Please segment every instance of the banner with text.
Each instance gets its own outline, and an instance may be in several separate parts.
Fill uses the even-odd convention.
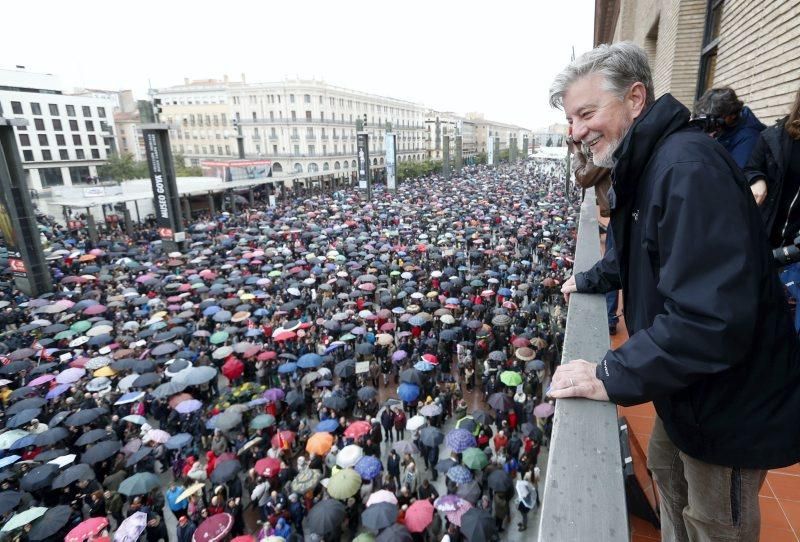
[[[146,155],[150,172],[155,205],[155,211],[158,233],[161,239],[173,240],[175,232],[175,218],[172,212],[170,186],[166,179],[165,153],[161,143],[158,130],[143,130]]]
[[[396,190],[397,186],[396,177],[396,134],[388,133],[385,136],[385,161],[386,171],[387,189],[392,190]]]

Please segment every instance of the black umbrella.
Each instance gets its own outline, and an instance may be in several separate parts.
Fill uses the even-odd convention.
[[[497,392],[492,394],[489,398],[487,402],[491,407],[498,411],[507,411],[513,407],[513,399],[503,392]]]
[[[87,464],[82,463],[71,466],[56,476],[52,483],[52,489],[58,489],[63,488],[79,480],[91,480],[95,479],[95,473],[91,466]]]
[[[341,378],[347,378],[354,375],[356,367],[354,360],[345,360],[335,365],[334,369],[334,373]]]
[[[23,398],[30,395],[37,395],[38,388],[29,386],[24,386],[13,390],[9,396],[9,398],[11,401]]]
[[[375,542],[412,542],[413,539],[411,534],[405,526],[400,524],[395,523],[395,524],[385,529],[375,538]]]
[[[13,361],[4,366],[0,367],[0,375],[13,375],[22,371],[29,369],[32,365],[31,361],[26,360],[22,359]]]
[[[146,446],[142,446],[126,460],[126,467],[131,467],[147,457],[153,452],[153,448]]]
[[[284,400],[291,410],[296,410],[305,406],[305,399],[302,393],[294,390],[288,392]]]
[[[84,433],[74,442],[78,446],[83,446],[91,444],[111,437],[106,431],[107,430],[101,428],[97,428]]]
[[[371,355],[374,351],[374,345],[368,342],[360,343],[355,347],[356,352],[361,355]]]
[[[542,431],[535,424],[527,423],[522,424],[521,431],[524,435],[530,438],[536,442],[541,442],[543,435]]]
[[[20,481],[20,488],[26,491],[31,492],[50,487],[52,479],[55,477],[59,469],[57,465],[48,463],[37,467],[28,472]]]
[[[41,453],[36,456],[36,461],[42,463],[46,463],[52,460],[71,453],[65,448],[59,448],[57,449],[53,449],[47,450]]]
[[[494,421],[494,417],[488,413],[482,410],[475,410],[471,415],[474,420],[478,423],[482,425],[491,425]]]
[[[34,368],[29,372],[30,376],[34,376],[39,374],[43,374],[48,372],[59,364],[52,362],[48,362],[50,363],[45,363],[41,364]]]
[[[465,484],[459,485],[456,494],[473,504],[476,504],[481,497],[482,491],[477,481],[473,480]]]
[[[23,399],[13,404],[5,410],[6,416],[12,416],[22,412],[23,410],[36,409],[45,405],[47,401],[42,398],[37,397],[35,398],[31,398]]]
[[[421,429],[420,434],[420,439],[422,443],[426,446],[431,447],[435,447],[441,444],[444,440],[444,434],[438,429],[434,427],[428,426]]]
[[[160,344],[151,350],[151,354],[156,357],[166,356],[172,353],[177,351],[179,349],[178,345],[172,342]]]
[[[398,505],[386,502],[379,502],[368,507],[361,513],[361,518],[363,526],[376,533],[390,526],[396,522],[398,513]]]
[[[337,395],[331,395],[323,400],[323,405],[338,412],[345,409],[347,405],[347,401],[344,397]]]
[[[49,427],[53,427],[58,425],[62,423],[66,418],[73,413],[70,411],[61,411],[57,413],[47,422]]]
[[[222,484],[231,480],[241,471],[242,465],[238,460],[228,460],[217,464],[214,470],[211,474],[211,481],[216,484]]]
[[[513,482],[509,474],[502,470],[498,469],[491,472],[488,477],[487,482],[488,486],[493,490],[499,492],[507,492],[513,489]]]
[[[448,457],[437,462],[434,468],[440,473],[445,473],[454,466],[459,465],[456,461]]]
[[[20,501],[22,496],[22,492],[12,491],[2,491],[0,494],[0,515],[4,514],[14,509],[18,505]]]
[[[36,435],[33,442],[37,446],[50,446],[62,440],[68,436],[69,432],[66,428],[60,427],[54,427]]]
[[[67,417],[64,422],[67,427],[88,425],[107,412],[106,409],[97,407],[85,410],[81,410]]]
[[[81,462],[86,463],[91,465],[107,459],[112,456],[120,450],[122,446],[119,441],[113,440],[115,441],[102,441],[90,447],[81,457]]]
[[[68,505],[59,505],[47,510],[43,516],[34,523],[27,536],[28,540],[33,541],[45,540],[57,534],[68,522],[72,514],[72,508]]]
[[[131,388],[139,388],[151,386],[157,383],[161,382],[161,376],[155,372],[151,372],[142,375],[136,378],[131,385]]]
[[[35,408],[31,409],[26,409],[13,416],[7,420],[6,425],[7,428],[17,428],[23,425],[27,424],[37,417],[41,412],[41,408]]]
[[[422,378],[420,374],[417,370],[413,369],[406,369],[400,373],[399,378],[401,383],[403,382],[418,385],[418,386],[422,384]]]
[[[358,399],[362,401],[368,401],[378,396],[378,391],[374,387],[370,386],[365,386],[358,389],[357,394]]]
[[[345,505],[340,501],[330,498],[325,498],[317,503],[309,512],[306,521],[306,528],[308,532],[316,534],[322,537],[328,537],[336,533],[341,531],[342,524],[346,511]]]
[[[470,508],[462,517],[460,531],[469,542],[488,542],[493,539],[496,528],[493,517],[487,511],[476,508]]]

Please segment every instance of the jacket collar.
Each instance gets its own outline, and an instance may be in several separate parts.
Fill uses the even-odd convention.
[[[615,165],[612,171],[614,197],[611,205],[616,206],[621,204],[635,193],[637,182],[658,145],[669,135],[688,126],[690,111],[670,94],[665,94],[645,110],[633,123],[614,154]]]

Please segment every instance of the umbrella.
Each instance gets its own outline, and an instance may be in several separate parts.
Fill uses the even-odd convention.
[[[323,357],[317,354],[313,353],[307,353],[300,357],[297,361],[298,367],[305,369],[309,369],[319,367],[323,362]]]
[[[478,482],[474,480],[470,482],[462,485],[458,487],[456,494],[466,500],[473,504],[477,503],[477,501],[481,498],[482,490]]]
[[[14,429],[0,434],[0,450],[8,449],[17,441],[29,435],[29,432],[19,429]]]
[[[470,416],[478,423],[482,425],[491,425],[494,421],[494,417],[488,413],[482,410],[475,410]]]
[[[370,386],[365,386],[358,389],[357,394],[358,399],[362,401],[368,401],[377,397],[378,391],[374,387]]]
[[[401,440],[394,443],[393,448],[396,451],[400,454],[415,454],[420,452],[417,447],[413,442],[406,440]]]
[[[114,542],[137,542],[142,533],[145,529],[148,521],[146,512],[135,512],[120,523],[114,535]]]
[[[205,384],[217,376],[217,371],[214,367],[206,366],[195,366],[182,371],[181,371],[173,377],[173,381],[186,384],[188,386]]]
[[[436,498],[433,504],[436,510],[443,512],[451,512],[456,510],[463,506],[466,501],[456,495],[448,494]]]
[[[336,456],[336,463],[338,466],[343,468],[352,467],[363,457],[363,449],[357,445],[348,445],[341,449]]]
[[[223,539],[230,531],[233,526],[233,516],[227,513],[218,513],[208,518],[199,525],[195,531],[192,540],[194,542],[217,542]]]
[[[290,484],[292,491],[303,494],[317,486],[321,478],[321,472],[315,469],[302,469]]]
[[[281,400],[285,398],[285,393],[282,389],[278,388],[272,388],[265,391],[261,396],[268,401],[272,402],[276,402]]]
[[[52,483],[52,489],[58,489],[63,488],[79,480],[91,480],[95,479],[95,474],[92,468],[88,464],[80,463],[81,464],[74,465],[68,468],[55,477]]]
[[[401,383],[407,383],[419,386],[422,384],[422,378],[419,372],[413,369],[407,369],[400,372],[399,378]]]
[[[419,397],[420,393],[420,387],[417,385],[405,382],[402,382],[397,389],[397,396],[405,402],[410,402],[415,401]]]
[[[472,473],[470,472],[468,468],[462,465],[456,465],[447,470],[447,478],[459,485],[465,484],[469,482],[473,479]]]
[[[25,410],[40,408],[47,404],[47,400],[37,397],[32,398],[23,399],[9,406],[5,411],[6,416],[12,416],[20,413]]]
[[[396,523],[385,529],[375,538],[375,542],[412,542],[413,540],[411,534],[405,526]]]
[[[523,381],[521,376],[518,372],[514,371],[503,371],[500,375],[500,381],[507,386],[514,387],[520,385]]]
[[[274,416],[267,414],[260,414],[251,420],[249,426],[252,429],[259,430],[274,425],[276,421]]]
[[[171,437],[169,433],[160,429],[150,429],[143,437],[143,442],[153,442],[159,444],[163,444],[167,442]]]
[[[34,445],[39,447],[50,446],[62,440],[68,436],[69,432],[66,428],[60,427],[55,427],[55,428],[47,430],[34,436]]]
[[[533,411],[534,416],[541,418],[546,418],[554,415],[555,409],[553,405],[549,403],[541,403],[535,407]]]
[[[365,480],[372,480],[380,476],[383,469],[381,461],[377,458],[373,456],[364,456],[355,463],[354,470]]]
[[[28,539],[31,541],[45,540],[59,532],[68,522],[72,513],[72,508],[68,505],[59,505],[48,509],[42,517],[35,522],[28,534]]]
[[[12,491],[0,491],[0,515],[6,514],[8,512],[16,508],[20,501],[22,496],[22,492]]]
[[[109,523],[105,517],[93,517],[84,521],[72,529],[65,537],[64,542],[84,542],[87,540],[92,540],[98,536],[108,527]]]
[[[153,489],[160,486],[160,480],[155,474],[148,472],[142,472],[129,477],[122,481],[118,489],[118,492],[127,496],[142,495],[147,493]]]
[[[509,410],[513,408],[513,399],[506,394],[502,392],[497,392],[492,394],[489,398],[487,402],[491,407],[498,411],[504,412]]]
[[[13,416],[7,420],[6,425],[7,428],[16,428],[25,425],[29,423],[38,416],[41,412],[41,408],[37,408],[33,409],[26,409]]]
[[[360,475],[352,468],[343,468],[335,473],[330,478],[327,489],[329,495],[334,498],[343,500],[353,496],[360,490],[362,480]]]
[[[196,411],[202,408],[202,402],[198,400],[194,399],[186,399],[176,404],[175,409],[178,413],[183,414],[188,414]]]
[[[462,463],[470,469],[477,470],[482,470],[488,465],[489,461],[485,452],[478,448],[467,448],[462,454]]]
[[[428,417],[432,417],[440,415],[442,412],[442,406],[438,403],[434,402],[425,405],[418,410],[419,414]]]
[[[495,523],[493,518],[487,511],[475,508],[470,508],[461,518],[461,524],[460,531],[469,542],[488,542],[494,538],[496,529]]]
[[[20,481],[20,488],[26,491],[31,492],[50,487],[52,481],[59,470],[59,466],[49,463],[37,467],[29,471]]]
[[[471,503],[456,496],[459,501],[456,510],[449,511],[445,513],[446,518],[452,523],[460,527],[462,523],[462,519],[464,514],[468,511],[474,507]]]
[[[323,405],[327,407],[336,411],[340,411],[345,409],[347,405],[347,400],[343,397],[339,395],[331,395],[323,399]]]
[[[472,433],[464,429],[457,428],[450,431],[447,435],[445,440],[448,446],[455,452],[460,453],[468,448],[476,446],[476,441]]]
[[[186,433],[178,433],[178,434],[171,436],[164,444],[167,449],[176,450],[180,449],[186,446],[192,442],[193,438],[192,434]]]
[[[495,491],[502,492],[507,492],[513,489],[513,482],[509,474],[501,469],[491,471],[487,479],[487,485]]]
[[[187,499],[191,496],[196,493],[204,487],[204,483],[200,482],[197,482],[187,488],[174,500],[174,504],[178,505],[177,504]]]
[[[127,459],[126,463],[126,467],[131,467],[135,465],[139,462],[147,457],[153,452],[153,448],[145,446],[143,446],[131,454]]]
[[[331,433],[337,430],[339,426],[338,420],[332,418],[328,418],[318,423],[313,430],[315,432],[329,432]]]
[[[146,373],[139,376],[132,382],[131,387],[137,388],[141,388],[151,386],[161,381],[161,376],[154,372],[149,372],[151,373]]]
[[[329,433],[320,432],[312,435],[308,440],[306,446],[306,452],[313,453],[319,456],[323,456],[328,453],[332,446],[335,438]]]
[[[435,468],[439,473],[446,473],[449,469],[458,464],[456,461],[449,457],[444,459],[440,460],[436,463]]]
[[[370,423],[362,420],[358,421],[355,421],[348,425],[344,432],[344,436],[347,437],[357,439],[371,432],[372,427]]]
[[[256,471],[259,475],[263,475],[269,477],[275,476],[281,469],[281,461],[276,458],[266,457],[268,458],[263,458],[257,461],[254,467]]]
[[[422,532],[433,520],[434,508],[430,501],[426,499],[419,499],[411,504],[406,511],[405,518],[405,527],[411,532]]]
[[[378,503],[385,503],[398,504],[397,497],[391,492],[387,490],[379,490],[370,494],[366,504],[367,508],[371,506]]]
[[[326,498],[317,503],[309,512],[306,521],[306,527],[309,532],[313,533],[325,538],[337,532],[341,531],[342,522],[345,516],[346,510],[345,505],[336,499]]]
[[[64,424],[69,427],[86,425],[94,421],[107,412],[105,408],[95,408],[84,410],[80,410],[69,416],[65,419]]]
[[[0,530],[0,532],[10,532],[19,528],[23,527],[41,517],[47,512],[48,508],[46,507],[33,507],[16,513],[11,519],[6,522]]]
[[[381,502],[367,507],[361,514],[362,525],[366,528],[376,533],[390,526],[396,522],[398,513],[398,505],[386,502]]]
[[[221,462],[218,462],[214,470],[211,474],[211,481],[216,484],[222,484],[231,480],[240,472],[242,467],[240,462],[234,459]]]
[[[426,424],[426,420],[424,416],[419,415],[415,415],[407,420],[406,429],[410,431],[416,431],[422,427]]]

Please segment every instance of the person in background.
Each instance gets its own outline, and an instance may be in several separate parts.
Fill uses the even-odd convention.
[[[730,154],[740,168],[744,168],[758,140],[760,133],[766,128],[755,115],[737,96],[732,88],[713,88],[706,91],[697,102],[695,106],[695,117],[705,116],[706,120],[703,126]]]

